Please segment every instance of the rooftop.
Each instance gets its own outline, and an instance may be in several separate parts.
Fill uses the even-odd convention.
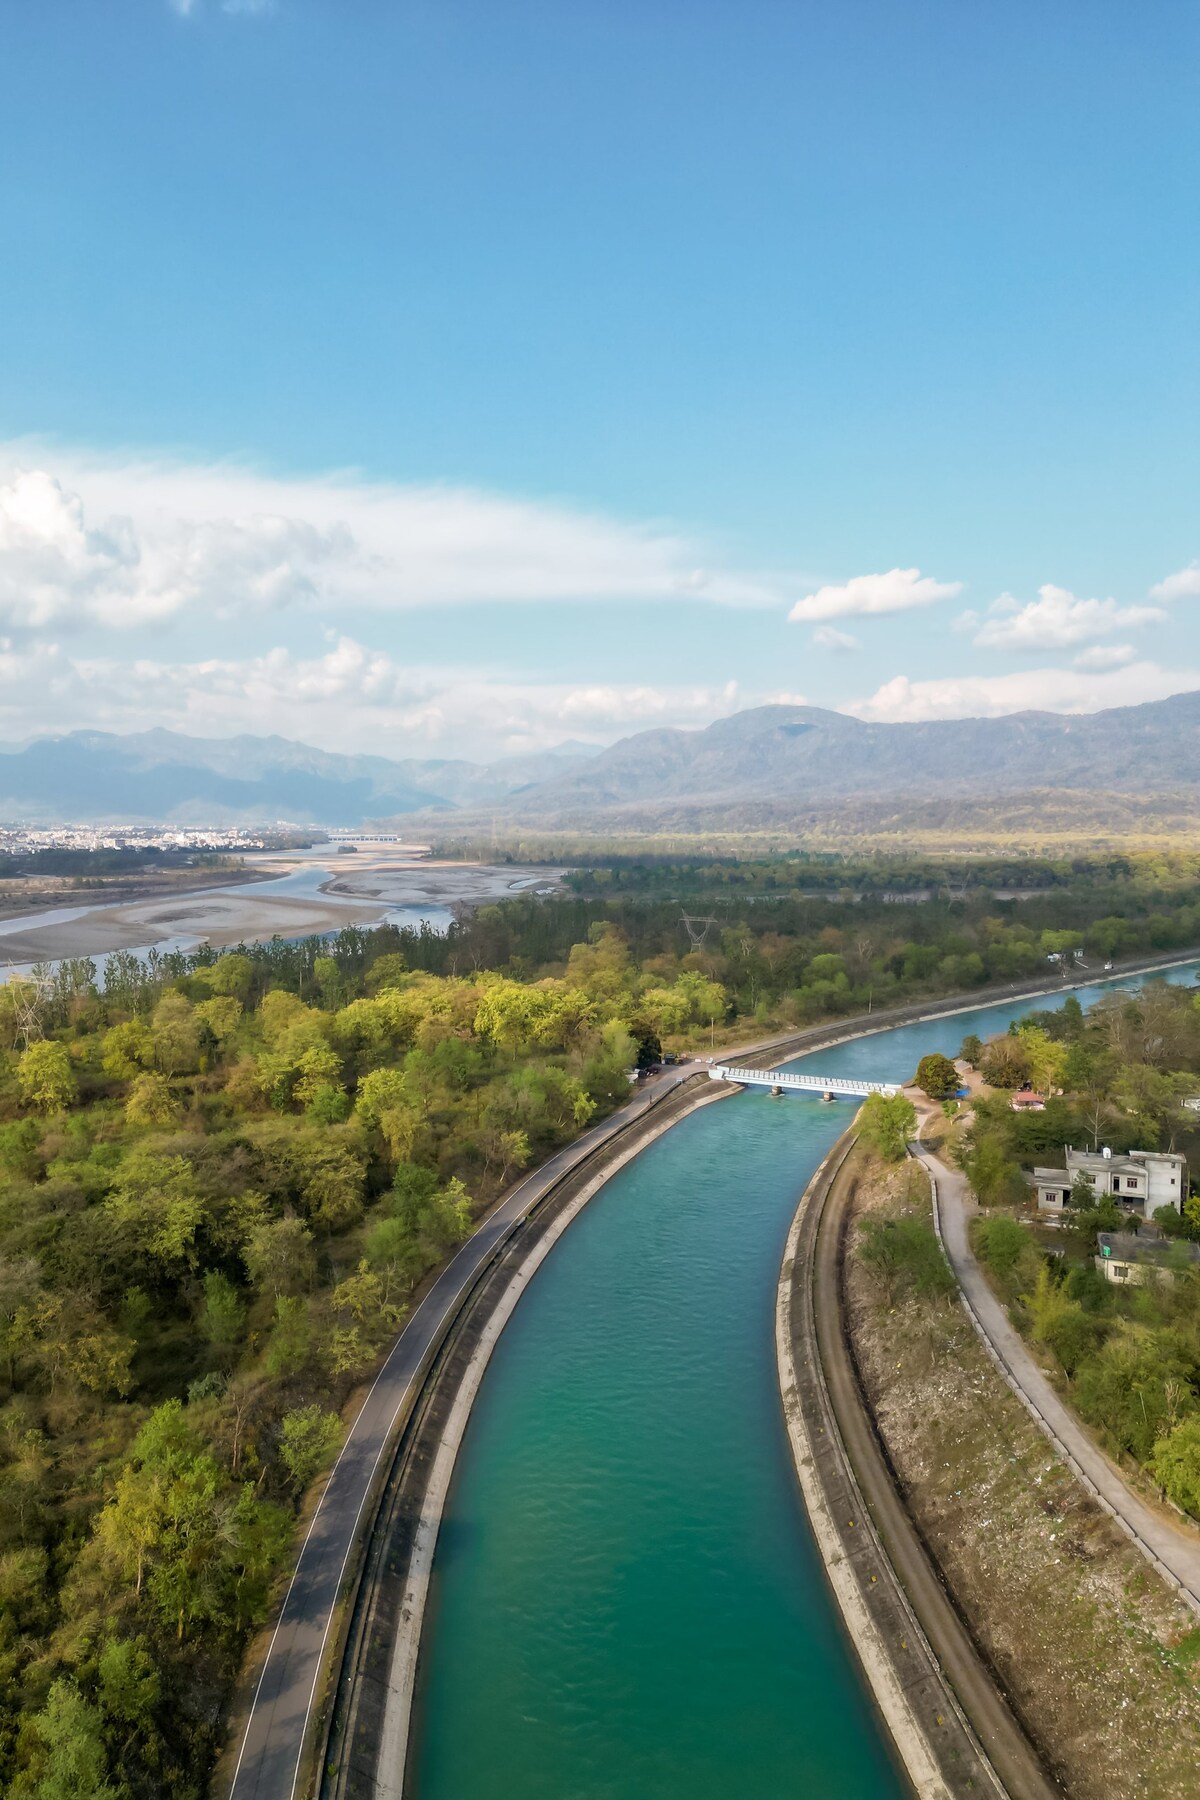
[[[1156,1235],[1152,1237],[1123,1232],[1101,1232],[1097,1234],[1100,1254],[1115,1261],[1153,1263],[1157,1265],[1168,1265],[1173,1261],[1185,1261],[1200,1265],[1200,1244],[1184,1239],[1172,1239]]]
[[[1183,1165],[1186,1159],[1178,1153],[1146,1150],[1134,1150],[1123,1154],[1105,1150],[1095,1151],[1077,1150],[1068,1146],[1065,1152],[1068,1169],[1102,1172],[1113,1167],[1131,1167],[1138,1170],[1148,1162],[1159,1162]]]

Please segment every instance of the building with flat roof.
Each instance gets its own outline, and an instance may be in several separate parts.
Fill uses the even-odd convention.
[[[1171,1278],[1177,1270],[1200,1264],[1200,1244],[1182,1239],[1173,1240],[1157,1235],[1149,1237],[1133,1233],[1101,1233],[1097,1234],[1098,1252],[1094,1259],[1097,1270],[1108,1280],[1116,1284],[1143,1285],[1158,1277]]]
[[[1073,1186],[1077,1177],[1083,1177],[1091,1187],[1096,1200],[1106,1197],[1139,1216],[1150,1220],[1159,1207],[1169,1206],[1180,1213],[1188,1191],[1188,1172],[1185,1158],[1177,1153],[1137,1150],[1117,1155],[1107,1148],[1094,1152],[1066,1148],[1064,1168],[1035,1167],[1032,1180],[1037,1192],[1039,1210],[1054,1214],[1070,1206]]]

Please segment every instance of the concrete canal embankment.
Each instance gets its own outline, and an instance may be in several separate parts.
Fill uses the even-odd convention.
[[[789,1232],[778,1293],[777,1342],[781,1396],[798,1479],[831,1590],[882,1718],[913,1789],[924,1800],[990,1795],[1017,1800],[1048,1800],[1060,1791],[1044,1771],[939,1579],[897,1490],[857,1378],[845,1328],[841,1261],[851,1182],[852,1129],[835,1146],[809,1183]]]
[[[493,1349],[530,1280],[569,1224],[613,1175],[685,1116],[736,1091],[715,1085],[702,1074],[683,1083],[652,1110],[571,1170],[517,1227],[464,1300],[443,1339],[398,1444],[369,1543],[365,1566],[349,1621],[321,1764],[319,1792],[326,1800],[400,1800],[405,1791],[412,1715],[426,1602],[441,1519],[467,1423]]]

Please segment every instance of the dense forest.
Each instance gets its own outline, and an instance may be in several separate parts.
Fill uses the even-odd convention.
[[[1043,1112],[1013,1114],[1004,1092],[978,1100],[961,1152],[964,1169],[987,1212],[975,1224],[976,1247],[1023,1330],[1052,1357],[1075,1407],[1115,1453],[1134,1459],[1178,1507],[1200,1519],[1200,1272],[1185,1253],[1168,1254],[1166,1268],[1144,1285],[1125,1287],[1107,1281],[1094,1266],[1098,1232],[1138,1230],[1138,1221],[1079,1182],[1065,1229],[1056,1232],[1023,1221],[1030,1192],[1023,1173],[1037,1164],[1060,1165],[1063,1146],[1172,1149],[1187,1155],[1193,1176],[1200,1170],[1200,1120],[1181,1103],[1200,1091],[1200,992],[1156,981],[1135,995],[1113,991],[1085,1013],[1073,997],[1055,1012],[1036,1014],[987,1046],[968,1039],[963,1051],[1000,1090],[1033,1080],[1050,1096]],[[1181,1213],[1161,1207],[1141,1232],[1200,1242],[1200,1195],[1184,1200]]]
[[[795,895],[722,899],[709,882],[711,923],[683,923],[678,902],[652,896],[519,898],[467,914],[444,934],[390,928],[226,951],[71,962],[0,989],[0,1780],[20,1800],[202,1795],[247,1635],[266,1615],[307,1489],[338,1451],[342,1410],[401,1323],[415,1291],[509,1181],[628,1095],[631,1069],[667,1047],[745,1040],[762,1027],[801,1024],[921,995],[1023,978],[1127,952],[1168,951],[1200,943],[1200,888],[1180,869],[1156,882],[1135,868],[1010,904],[983,893],[900,908],[872,895],[853,907]]]
[[[200,1794],[247,1629],[263,1617],[273,1577],[288,1552],[298,1497],[339,1446],[339,1410],[401,1321],[416,1283],[469,1231],[472,1216],[511,1176],[626,1095],[639,1048],[625,1025],[637,983],[621,940],[604,933],[569,956],[562,978],[532,985],[497,974],[440,977],[407,970],[395,950],[368,958],[362,935],[303,969],[304,999],[283,984],[270,956],[230,953],[172,976],[114,956],[101,993],[89,964],[65,964],[53,986],[0,989],[0,1026],[7,1046],[0,1083],[0,1555],[3,1775],[15,1795]],[[639,995],[639,1011],[677,1029],[725,1004],[706,977],[688,971]]]

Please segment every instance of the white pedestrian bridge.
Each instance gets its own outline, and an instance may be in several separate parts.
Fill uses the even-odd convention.
[[[838,1098],[864,1099],[873,1094],[880,1094],[889,1098],[900,1092],[899,1084],[862,1080],[841,1076],[809,1075],[780,1070],[763,1070],[719,1064],[709,1068],[709,1079],[770,1088],[781,1092],[794,1091]]]

